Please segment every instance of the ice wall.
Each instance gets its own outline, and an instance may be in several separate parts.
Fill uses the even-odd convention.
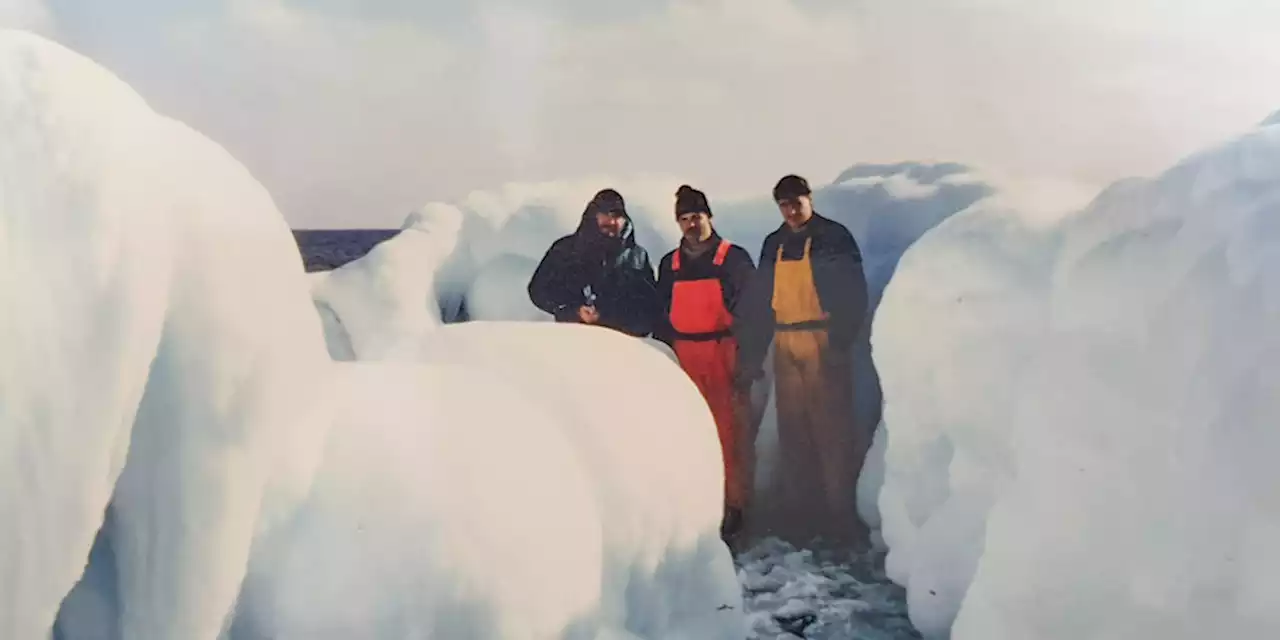
[[[173,228],[165,213],[171,198],[164,183],[143,190],[138,177],[161,174],[156,161],[165,144],[158,140],[156,118],[137,95],[87,60],[24,33],[0,29],[0,187],[0,363],[0,522],[0,637],[37,639],[49,631],[62,598],[78,579],[124,461],[151,360],[157,352],[169,297]]]
[[[165,638],[250,640],[262,637],[562,637],[741,638],[742,612],[731,560],[713,533],[719,513],[719,479],[706,475],[713,448],[685,441],[692,485],[656,479],[651,465],[622,457],[640,424],[615,433],[576,413],[592,404],[535,396],[539,381],[560,373],[538,362],[480,358],[475,362],[335,363],[328,357],[321,316],[289,231],[266,191],[223,149],[183,125],[153,113],[128,87],[85,58],[28,34],[0,30],[0,122],[7,145],[0,149],[0,267],[0,345],[5,351],[0,375],[0,516],[9,524],[0,544],[0,631],[6,637],[61,639]],[[628,487],[607,508],[638,516],[626,565],[616,559],[618,529],[606,546],[599,487]],[[711,419],[685,396],[646,405],[677,423]],[[640,354],[624,354],[613,368],[674,366],[654,350],[627,340]],[[374,322],[344,333],[347,343],[369,349],[366,334],[389,330]],[[418,293],[396,300],[430,299],[430,278],[408,282]],[[457,237],[451,232],[424,236],[431,243]],[[428,257],[450,253],[424,242]],[[487,342],[512,341],[499,328]],[[413,343],[382,343],[390,353]],[[619,578],[620,565],[639,577]],[[420,221],[448,226],[449,218]]]
[[[873,334],[886,391],[887,477],[881,500],[892,577],[908,586],[912,619],[929,638],[1129,638],[1270,637],[1280,630],[1275,608],[1280,592],[1260,577],[1275,565],[1270,540],[1280,516],[1276,473],[1267,453],[1277,449],[1274,422],[1280,408],[1269,393],[1280,367],[1273,327],[1280,311],[1274,274],[1280,273],[1273,211],[1280,199],[1280,128],[1270,125],[1191,157],[1154,179],[1119,182],[1080,214],[1037,226],[1010,211],[972,211],[949,220],[909,249],[885,295]]]
[[[246,568],[250,542],[278,508],[305,489],[326,428],[310,418],[312,410],[323,414],[325,358],[322,335],[287,228],[266,191],[223,150],[192,131],[151,111],[128,87],[85,58],[27,33],[0,31],[0,104],[8,127],[0,176],[5,200],[4,342],[3,421],[5,468],[3,515],[13,538],[0,540],[6,597],[0,617],[8,637],[41,637],[49,631],[61,600],[84,571],[85,560],[111,500],[110,536],[115,566],[119,629],[123,637],[215,637],[222,628]],[[229,265],[218,259],[234,246],[241,260]]]

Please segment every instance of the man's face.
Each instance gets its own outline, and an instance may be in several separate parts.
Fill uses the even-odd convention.
[[[702,242],[711,237],[712,232],[712,228],[709,215],[704,212],[693,212],[681,214],[677,219],[683,236],[688,242]]]
[[[624,228],[626,220],[624,216],[610,212],[598,212],[596,215],[596,222],[600,233],[608,237],[613,238],[620,237]]]
[[[807,222],[812,215],[812,204],[810,196],[800,196],[795,198],[788,198],[778,201],[777,204],[786,224],[793,228],[798,228]]]

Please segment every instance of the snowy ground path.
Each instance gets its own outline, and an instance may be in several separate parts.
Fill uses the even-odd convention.
[[[770,538],[739,554],[736,561],[746,600],[747,612],[753,640],[791,640],[798,638],[821,640],[896,640],[921,638],[908,621],[904,591],[888,580],[883,571],[883,553],[871,552],[859,555],[839,555],[802,550]]]

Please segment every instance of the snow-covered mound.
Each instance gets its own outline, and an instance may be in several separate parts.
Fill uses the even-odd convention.
[[[1188,159],[1155,179],[1126,181],[1104,192],[1091,207],[1050,227],[1029,225],[1010,211],[975,210],[950,219],[920,240],[904,257],[876,318],[874,340],[887,397],[887,479],[880,499],[891,577],[907,586],[912,620],[926,636],[980,639],[1273,637],[1280,633],[1280,591],[1269,577],[1278,569],[1274,542],[1280,526],[1280,473],[1272,459],[1280,444],[1274,422],[1280,414],[1280,340],[1273,329],[1280,320],[1280,232],[1272,214],[1280,202],[1280,126],[1269,126]]]
[[[0,186],[5,196],[1,342],[4,355],[0,378],[0,451],[6,457],[0,515],[7,524],[0,543],[0,625],[6,638],[46,637],[63,598],[79,578],[110,499],[120,634],[129,638],[215,638],[240,588],[252,540],[289,493],[303,489],[325,431],[308,414],[322,409],[328,360],[297,257],[288,253],[291,234],[265,190],[224,151],[182,125],[154,114],[127,86],[83,57],[25,33],[0,31],[0,123],[4,124]],[[225,267],[219,259],[232,246],[242,261]]]
[[[540,258],[510,253],[505,253],[490,260],[478,270],[466,293],[465,302],[468,319],[475,320],[546,322],[552,320],[551,316],[532,304],[527,291],[527,284],[531,280]]]
[[[492,371],[496,381],[521,385],[548,410],[558,410],[591,478],[602,520],[605,550],[605,586],[602,612],[605,622],[646,638],[743,638],[741,594],[728,550],[717,535],[723,501],[723,473],[718,439],[705,401],[677,364],[640,341],[606,329],[563,324],[474,322],[443,326],[426,347],[427,363],[466,363]]]
[[[135,194],[127,185],[138,186],[137,176],[157,172],[156,154],[124,152],[156,137],[157,121],[142,101],[93,64],[23,34],[0,30],[0,190],[3,194],[0,263],[0,409],[0,551],[0,637],[42,638],[51,627],[60,601],[78,579],[128,450],[131,427],[143,393],[148,367],[158,348],[172,274],[167,183]],[[91,101],[113,126],[95,126],[82,106]]]
[[[312,274],[313,298],[321,313],[336,320],[336,324],[325,322],[330,341],[349,344],[355,359],[388,360],[398,353],[413,353],[415,342],[422,339],[425,332],[442,323],[442,310],[436,280],[448,257],[456,250],[463,224],[461,212],[446,204],[427,207],[411,216],[400,233],[393,238],[374,247],[368,254],[336,270]],[[335,359],[343,359],[340,353],[334,353]]]
[[[116,566],[121,587],[123,637],[208,637],[220,628],[227,608],[236,599],[253,537],[270,526],[306,490],[323,441],[328,366],[319,319],[313,310],[299,262],[284,251],[292,236],[265,189],[226,152],[198,134],[170,121],[168,136],[185,157],[181,167],[193,181],[173,204],[184,213],[173,245],[182,249],[175,268],[164,329],[133,430],[126,466],[115,488],[113,537]],[[235,246],[239,262],[221,266],[219,257]]]
[[[260,543],[233,637],[308,640],[360,638],[554,638],[592,640],[598,628],[603,564],[600,517],[591,479],[561,425],[559,408],[531,397],[517,378],[513,384],[496,378],[486,366],[354,365],[341,368],[340,386],[346,390],[311,498],[282,532]]]
[[[378,628],[381,637],[400,638],[422,630],[430,637],[567,638],[623,637],[739,639],[745,636],[741,595],[727,548],[718,537],[722,481],[718,445],[704,402],[674,363],[642,343],[604,330],[570,325],[476,323],[442,327],[420,345],[424,365],[367,363],[343,364],[339,411],[311,499],[303,503],[286,530],[259,543],[234,638],[344,638]]]
[[[949,628],[982,550],[984,517],[995,488],[1012,474],[1010,413],[1016,401],[1026,352],[1043,331],[1045,310],[1042,299],[1048,288],[1052,241],[1024,228],[1011,212],[981,208],[954,217],[921,238],[904,256],[879,308],[872,334],[885,395],[886,470],[879,501],[883,537],[889,549],[886,568],[890,577],[907,588],[913,623],[924,633],[936,633]]]
[[[25,638],[58,638],[181,638],[189,640],[339,637],[597,638],[634,637],[741,637],[742,610],[724,597],[732,566],[723,545],[707,543],[719,512],[719,478],[657,484],[648,459],[626,463],[609,430],[584,428],[583,404],[557,405],[534,393],[558,369],[491,360],[446,364],[334,363],[328,356],[319,314],[289,230],[267,192],[227,152],[186,127],[152,112],[126,85],[84,57],[28,34],[0,30],[0,240],[0,350],[0,520],[0,637]],[[614,494],[614,512],[643,514],[632,549],[661,552],[630,565],[641,577],[623,582],[610,567],[621,566],[604,543],[598,486],[637,487],[642,481],[664,492]],[[689,399],[673,392],[646,407],[681,423],[710,417],[691,412]],[[646,372],[661,356],[643,347],[615,365]],[[611,451],[609,483],[588,454]],[[684,463],[708,452],[692,438]],[[625,424],[619,441],[630,442],[641,425]],[[709,601],[732,605],[708,613]]]

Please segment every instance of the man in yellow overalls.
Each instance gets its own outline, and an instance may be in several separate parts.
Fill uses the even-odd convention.
[[[776,184],[773,195],[785,222],[764,240],[755,277],[739,309],[740,352],[737,384],[744,388],[760,377],[770,343],[775,343],[775,388],[778,419],[778,453],[771,533],[805,545],[817,537],[834,544],[864,544],[867,531],[856,512],[856,484],[873,434],[858,432],[854,415],[852,346],[864,323],[867,307],[867,287],[859,248],[848,228],[813,211],[810,186],[800,176],[788,175]]]

